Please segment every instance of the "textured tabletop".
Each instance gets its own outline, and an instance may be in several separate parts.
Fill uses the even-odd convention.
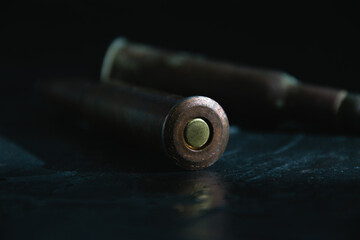
[[[63,116],[49,106],[36,94],[33,83],[19,85],[12,81],[0,91],[0,239],[60,239],[79,237],[90,239],[222,239],[250,239],[274,237],[285,239],[344,239],[360,237],[358,226],[360,218],[360,137],[299,131],[269,131],[265,132],[245,130],[235,125],[231,127],[230,142],[224,155],[214,166],[202,171],[188,172],[173,166],[163,155],[132,144],[125,144],[121,136],[117,137],[102,134],[86,127],[75,124],[71,116]]]

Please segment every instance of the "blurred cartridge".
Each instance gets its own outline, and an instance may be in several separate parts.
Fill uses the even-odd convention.
[[[163,149],[177,165],[189,170],[195,170],[205,168],[211,165],[219,159],[224,151],[229,137],[229,125],[227,117],[221,106],[216,102],[208,97],[196,96],[185,98],[136,87],[125,83],[111,84],[96,83],[88,81],[49,81],[43,84],[46,95],[54,102],[67,109],[75,111],[98,126],[109,129],[141,147],[146,145],[158,150]]]
[[[360,103],[359,97],[355,95],[350,96],[346,91],[301,84],[297,79],[283,72],[246,67],[208,60],[200,57],[182,53],[172,53],[143,45],[131,43],[123,38],[117,38],[109,47],[104,59],[100,78],[104,82],[117,81],[121,80],[142,86],[155,88],[160,90],[183,95],[205,95],[215,99],[226,109],[229,117],[238,121],[265,124],[282,119],[293,120],[306,123],[315,123],[325,126],[343,126],[347,125],[359,129]]]

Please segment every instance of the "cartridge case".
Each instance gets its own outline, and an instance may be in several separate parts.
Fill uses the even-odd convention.
[[[78,112],[84,117],[95,123],[99,127],[103,126],[107,129],[128,139],[141,148],[142,145],[151,145],[154,150],[164,150],[177,165],[189,170],[201,169],[209,166],[219,159],[226,147],[229,136],[229,125],[226,114],[219,104],[210,98],[199,96],[185,98],[178,96],[150,90],[123,83],[111,84],[104,84],[85,81],[50,81],[44,84],[46,95],[55,102],[64,108]],[[188,125],[195,119],[200,119],[204,121],[199,125]],[[185,139],[185,131],[189,132],[190,141]],[[198,145],[199,139],[202,144]]]
[[[143,45],[131,43],[123,38],[118,38],[110,46],[105,56],[102,67],[101,78],[102,82],[119,81],[126,81],[137,85],[154,88],[178,94],[195,95],[205,95],[216,99],[227,111],[229,117],[239,122],[267,124],[283,119],[288,119],[313,123],[319,123],[323,125],[335,125],[339,124],[338,112],[343,101],[347,95],[347,91],[317,87],[302,84],[294,77],[281,71],[267,70],[241,66],[220,62],[207,60],[204,58],[183,53],[172,53]]]

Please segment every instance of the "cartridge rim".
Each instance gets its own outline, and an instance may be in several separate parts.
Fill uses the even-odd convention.
[[[120,51],[127,45],[127,41],[125,38],[119,37],[114,40],[110,45],[107,50],[104,57],[101,69],[100,75],[100,79],[102,82],[106,82],[110,81],[111,74],[115,60],[115,59]]]
[[[221,156],[225,150],[229,136],[229,123],[226,114],[220,105],[215,101],[207,97],[199,96],[193,96],[185,99],[178,104],[170,111],[164,124],[163,133],[163,143],[167,152],[174,160],[177,165],[189,170],[196,170],[208,167],[215,163]],[[184,132],[189,122],[198,118],[203,119],[209,125],[210,133],[209,138],[202,148],[192,148],[187,144],[184,136]]]

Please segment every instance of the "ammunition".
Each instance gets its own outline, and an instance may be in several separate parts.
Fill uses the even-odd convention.
[[[208,167],[218,160],[224,151],[229,137],[229,125],[227,117],[224,111],[218,103],[208,97],[196,96],[185,98],[132,86],[124,83],[112,84],[95,83],[88,81],[50,81],[44,84],[45,92],[49,98],[68,109],[78,112],[84,117],[101,126],[105,126],[125,137],[130,139],[140,145],[152,145],[159,149],[162,148],[174,161],[178,165],[189,170],[195,170]]]
[[[359,128],[360,104],[360,98],[355,95],[350,96],[346,91],[319,87],[302,84],[294,77],[281,71],[266,70],[233,65],[221,62],[207,60],[203,58],[182,53],[171,53],[146,46],[127,42],[125,38],[118,38],[110,45],[104,58],[101,75],[101,81],[107,82],[119,80],[142,86],[155,88],[164,91],[186,95],[205,95],[216,99],[227,111],[230,118],[247,122],[260,122],[264,124],[273,120],[287,119],[310,123],[319,123],[323,125],[334,126],[354,124],[350,126]]]

